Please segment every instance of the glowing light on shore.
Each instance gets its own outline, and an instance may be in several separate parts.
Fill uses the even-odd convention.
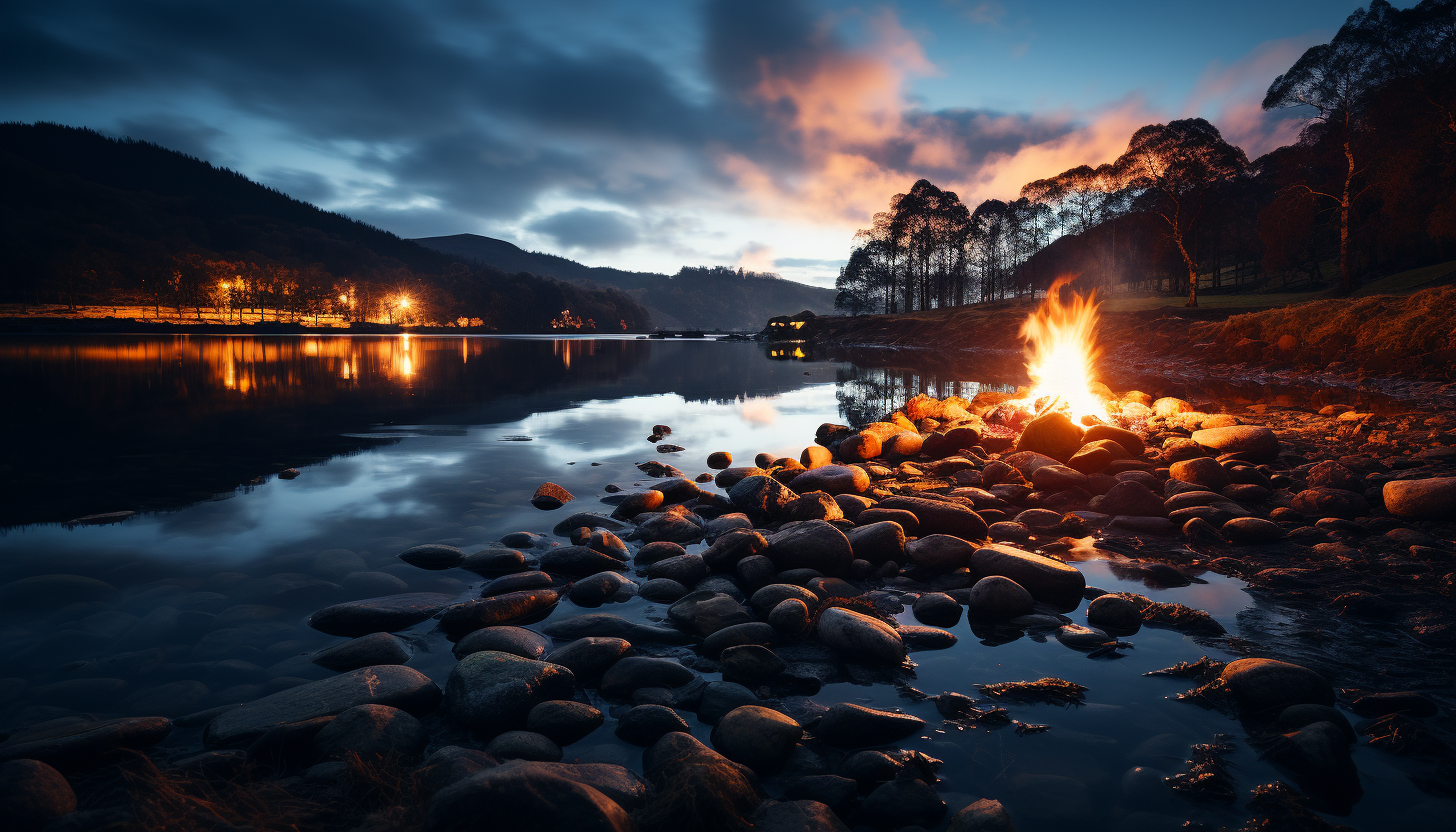
[[[1026,367],[1032,382],[1030,395],[1022,403],[1037,412],[1054,409],[1064,410],[1077,422],[1088,416],[1107,421],[1109,415],[1105,404],[1092,391],[1096,360],[1100,353],[1095,340],[1098,315],[1095,289],[1085,297],[1068,289],[1069,301],[1062,303],[1063,287],[1074,278],[1063,276],[1053,283],[1040,307],[1028,316],[1019,333],[1025,342]]]

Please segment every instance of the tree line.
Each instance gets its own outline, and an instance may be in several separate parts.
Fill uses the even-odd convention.
[[[1079,274],[1083,286],[1173,294],[1195,307],[1200,291],[1228,292],[1275,288],[1354,291],[1362,277],[1456,258],[1456,0],[1426,0],[1405,11],[1377,0],[1352,14],[1330,42],[1312,47],[1271,83],[1262,104],[1266,111],[1290,109],[1306,120],[1298,140],[1252,161],[1205,119],[1192,118],[1145,126],[1134,133],[1125,152],[1110,164],[1077,167],[1025,185],[1015,201],[985,200],[972,211],[955,195],[922,178],[859,233],[837,281],[837,307],[848,314],[905,312],[1005,299],[1044,290],[1058,275]]]

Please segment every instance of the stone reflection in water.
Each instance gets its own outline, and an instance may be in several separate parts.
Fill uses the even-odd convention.
[[[879,420],[914,396],[924,394],[938,398],[960,396],[969,400],[982,391],[1013,392],[1014,385],[969,381],[899,368],[865,367],[850,365],[837,370],[836,393],[840,411],[847,424],[858,425]]]

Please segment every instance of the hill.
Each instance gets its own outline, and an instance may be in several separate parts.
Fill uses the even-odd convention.
[[[219,308],[281,320],[383,320],[404,317],[416,322],[458,322],[513,331],[548,331],[564,309],[575,319],[595,319],[606,332],[649,327],[646,310],[618,289],[592,288],[462,260],[349,218],[294,199],[228,170],[150,143],[110,138],[91,130],[51,124],[0,123],[0,303],[129,304],[174,308],[179,315]]]
[[[832,313],[837,292],[775,277],[741,273],[726,269],[683,268],[677,275],[626,271],[603,267],[592,267],[555,255],[525,251],[506,241],[470,233],[413,240],[433,249],[509,271],[520,270],[571,282],[622,289],[644,305],[658,327],[745,330],[758,331],[771,316],[796,313],[805,309],[821,314]]]

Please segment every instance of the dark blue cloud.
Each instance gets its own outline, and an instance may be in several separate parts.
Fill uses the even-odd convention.
[[[636,243],[640,236],[636,226],[630,218],[616,212],[578,208],[554,214],[534,221],[527,226],[531,231],[549,236],[561,245],[570,248],[610,251],[621,249]]]

